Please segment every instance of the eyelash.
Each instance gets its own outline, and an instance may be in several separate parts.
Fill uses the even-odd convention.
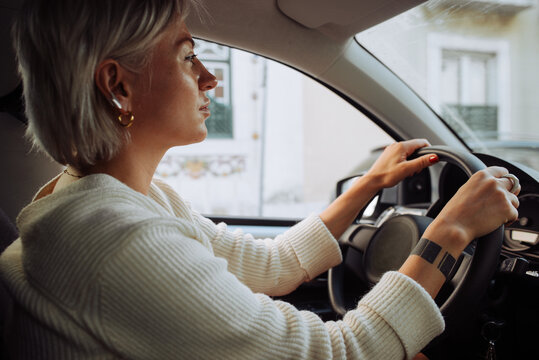
[[[185,58],[185,60],[189,61],[193,63],[197,56],[197,54],[192,54],[194,55],[190,55]]]

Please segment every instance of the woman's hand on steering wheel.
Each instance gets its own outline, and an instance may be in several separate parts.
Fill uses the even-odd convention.
[[[515,221],[518,217],[518,211],[519,201],[517,196],[520,191],[519,185],[512,194],[509,190],[513,187],[512,181],[504,177],[509,172],[503,167],[490,167],[474,174],[457,192],[445,206],[433,222],[427,229],[424,236],[428,238],[436,238],[440,245],[451,248],[455,247],[455,252],[459,253],[474,239],[489,233],[503,224]],[[449,240],[453,240],[449,244],[445,244]]]
[[[428,141],[423,139],[412,140],[395,143],[388,146],[366,174],[360,178],[353,184],[349,190],[342,194],[321,213],[320,217],[335,238],[339,238],[357,216],[359,212],[375,195],[382,188],[394,186],[407,177],[438,161],[438,156],[434,154],[424,155],[412,160],[407,160],[408,156],[418,149],[430,145]]]
[[[443,250],[449,252],[454,258],[458,258],[466,246],[473,240],[490,233],[508,221],[513,221],[517,219],[519,202],[516,194],[521,190],[518,186],[512,194],[509,189],[513,186],[512,182],[502,176],[509,174],[506,169],[499,167],[490,167],[475,173],[455,194],[425,231],[423,236],[441,246]],[[445,281],[441,274],[436,272],[434,267],[424,261],[420,261],[416,258],[409,258],[401,268],[400,271],[413,278],[425,288],[434,298]]]
[[[394,186],[407,177],[419,172],[425,168],[439,161],[438,156],[434,154],[429,154],[421,156],[412,160],[406,160],[410,155],[418,149],[431,145],[426,139],[415,139],[406,141],[397,142],[387,146],[381,155],[369,170],[365,176],[369,178],[378,185],[380,189]]]

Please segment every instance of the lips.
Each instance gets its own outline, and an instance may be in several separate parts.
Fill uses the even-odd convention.
[[[199,108],[200,111],[209,111],[209,107],[210,103],[208,100],[208,102],[204,104],[204,105]]]

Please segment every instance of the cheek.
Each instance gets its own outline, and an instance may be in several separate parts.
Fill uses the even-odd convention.
[[[191,107],[194,108],[197,106],[199,93],[198,85],[195,79],[191,76],[184,73],[172,74],[168,79],[167,83],[159,91],[163,97],[168,98],[168,102],[170,102],[172,106],[176,105],[180,105],[184,108],[187,109]]]
[[[176,64],[173,66],[161,64],[162,68],[160,69],[155,65],[150,82],[146,86],[146,91],[141,91],[142,95],[133,102],[137,111],[135,115],[146,121],[152,122],[155,127],[155,122],[159,122],[166,126],[172,126],[176,128],[186,126],[198,116],[199,98],[200,94],[196,78],[185,69],[183,69]],[[172,71],[169,67],[173,67]]]

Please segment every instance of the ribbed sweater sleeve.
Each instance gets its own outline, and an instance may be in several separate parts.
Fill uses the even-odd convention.
[[[265,295],[254,293],[227,270],[227,262],[212,255],[200,242],[179,234],[174,224],[156,224],[151,230],[143,229],[136,235],[137,241],[128,242],[102,269],[97,287],[100,294],[99,317],[106,344],[127,358],[196,359],[398,359],[412,356],[443,328],[443,322],[436,307],[428,295],[410,279],[398,273],[388,273],[363,301],[341,321],[324,323],[314,313],[299,311],[289,304],[273,300]]]
[[[200,218],[200,225],[204,232],[213,239],[212,243],[215,255],[228,259],[228,269],[253,291],[275,296],[287,294],[294,290],[303,282],[314,278],[331,267],[338,265],[342,259],[338,244],[318,216],[312,215],[274,239],[255,239],[249,234],[244,234],[240,229],[233,232],[228,232],[226,224],[222,223],[216,226],[207,219]]]
[[[289,293],[298,287],[303,282],[314,278],[330,268],[339,264],[342,260],[341,252],[337,242],[319,217],[313,214],[284,233],[273,239],[256,239],[251,235],[238,230],[231,232],[227,230],[227,225],[223,223],[216,225],[210,220],[193,211],[188,204],[179,197],[175,191],[166,184],[158,180],[154,182],[161,192],[154,190],[153,197],[161,205],[169,208],[176,216],[191,219],[210,241],[215,255],[226,259],[228,263],[228,270],[253,291],[275,296]]]

